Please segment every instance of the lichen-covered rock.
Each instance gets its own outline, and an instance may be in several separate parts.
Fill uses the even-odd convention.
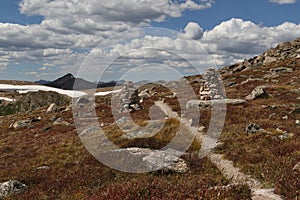
[[[253,100],[259,98],[264,98],[268,97],[268,95],[265,90],[264,87],[260,86],[256,87],[246,98],[246,100]]]
[[[56,119],[53,123],[53,125],[57,125],[70,126],[70,123],[66,121],[65,121],[61,118]]]
[[[109,151],[101,154],[101,158],[106,159],[108,163],[109,161],[111,166],[122,165],[122,170],[133,172],[145,172],[158,171],[178,173],[185,173],[188,171],[188,167],[185,161],[179,157],[182,153],[173,149],[161,150],[154,150],[147,148],[142,148],[132,147],[134,148],[118,149]]]
[[[13,122],[15,123],[11,124],[10,128],[12,128],[17,129],[26,127],[30,126],[31,121],[29,120],[20,120],[22,121]]]
[[[10,196],[24,192],[27,188],[28,187],[24,184],[19,182],[20,181],[13,180],[9,180],[9,181],[2,183],[0,183],[0,199],[3,199],[9,196]]]
[[[250,125],[246,127],[246,134],[250,135],[258,132],[262,132],[263,130],[259,125],[255,124],[250,124]]]

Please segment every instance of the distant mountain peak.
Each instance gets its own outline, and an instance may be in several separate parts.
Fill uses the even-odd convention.
[[[97,87],[97,84],[87,81],[81,78],[77,78],[75,77],[70,73],[67,74],[57,79],[52,82],[45,84],[48,86],[57,88],[61,89],[72,90],[74,89],[79,90],[92,89]],[[74,85],[76,81],[76,88],[74,88]]]
[[[74,74],[68,73],[61,78],[68,78],[73,79],[76,78],[72,75]]]

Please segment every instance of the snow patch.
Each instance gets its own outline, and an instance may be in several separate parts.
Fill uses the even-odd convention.
[[[120,90],[113,90],[113,91],[99,92],[94,94],[94,96],[103,96],[114,93],[118,93],[122,91]]]
[[[12,99],[4,97],[0,97],[0,100],[2,100],[10,102],[14,102],[15,100],[16,99]]]
[[[21,94],[27,93],[30,92],[45,91],[50,92],[48,91],[55,92],[56,92],[60,94],[70,96],[68,97],[77,98],[86,95],[86,93],[85,92],[69,90],[64,90],[56,88],[44,86],[38,85],[18,85],[4,84],[0,84],[0,90],[14,90]]]

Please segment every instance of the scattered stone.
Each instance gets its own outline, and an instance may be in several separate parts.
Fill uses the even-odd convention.
[[[250,82],[259,81],[263,81],[263,79],[261,78],[248,78],[248,79],[242,82],[241,81],[241,85],[243,85]]]
[[[258,132],[262,132],[263,130],[259,125],[255,124],[250,124],[250,125],[246,127],[246,134],[250,135],[253,134],[257,133]]]
[[[203,132],[205,130],[205,126],[200,126],[198,129],[199,132]]]
[[[296,125],[300,126],[300,120],[297,120],[295,121]]]
[[[61,113],[65,113],[71,111],[71,107],[69,106],[67,106],[64,110],[63,109]]]
[[[288,72],[289,73],[293,72],[293,69],[291,68],[283,67],[280,67],[276,68],[270,69],[271,72],[279,73],[280,72]]]
[[[20,128],[29,127],[31,122],[30,120],[23,120],[15,122],[10,125],[10,128],[19,129]]]
[[[269,119],[275,119],[276,117],[276,113],[273,113],[269,115]]]
[[[148,98],[152,97],[151,96],[150,91],[147,89],[143,90],[145,91],[140,92],[138,96],[143,99]]]
[[[298,172],[300,172],[300,162],[299,162],[293,167],[293,171]]]
[[[0,199],[7,198],[5,197],[11,196],[17,194],[19,194],[23,192],[27,189],[27,186],[24,184],[18,181],[14,180],[10,180],[6,182],[0,184]]]
[[[286,133],[286,132],[280,135],[277,135],[276,138],[280,140],[285,140],[289,138],[291,138],[295,135],[291,133]]]
[[[288,116],[286,115],[283,117],[281,118],[284,120],[288,120]]]
[[[51,117],[50,120],[52,122],[53,122],[59,118],[55,115]]]
[[[232,87],[237,85],[237,82],[229,82],[227,83],[226,84],[227,87]]]
[[[273,73],[272,74],[268,74],[264,75],[264,79],[275,79],[281,77],[277,74]]]
[[[39,116],[39,117],[36,118],[36,117],[31,118],[30,121],[33,122],[40,122],[42,119],[43,118]]]
[[[246,100],[253,100],[259,98],[264,98],[268,97],[268,95],[265,90],[263,86],[259,86],[255,88],[251,93],[251,94],[246,97]]]
[[[61,118],[59,118],[53,122],[53,125],[59,125],[70,126],[71,124],[69,122],[65,121]]]
[[[288,114],[300,114],[300,107],[294,109]]]
[[[43,128],[43,132],[45,132],[51,129],[53,127],[48,126],[48,127]]]
[[[59,111],[59,107],[54,103],[52,104],[48,107],[48,108],[46,112],[47,114],[54,113]]]
[[[41,166],[36,168],[38,169],[36,170],[49,170],[51,168],[48,166]]]

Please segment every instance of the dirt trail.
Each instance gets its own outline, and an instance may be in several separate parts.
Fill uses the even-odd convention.
[[[211,152],[210,152],[208,156],[211,162],[219,168],[225,176],[232,178],[232,182],[235,183],[239,184],[244,183],[248,184],[252,191],[252,199],[255,200],[282,200],[282,198],[274,193],[274,189],[264,189],[261,183],[257,180],[250,177],[250,176],[240,172],[240,168],[234,167],[233,162],[228,160],[224,159],[222,155]],[[198,132],[197,128],[191,126],[187,119],[180,119],[177,113],[171,110],[171,108],[167,105],[161,101],[159,101],[155,102],[156,107],[157,106],[169,117],[181,120],[181,122],[192,134],[196,134],[196,137],[200,140],[202,140],[203,136],[202,132]]]

